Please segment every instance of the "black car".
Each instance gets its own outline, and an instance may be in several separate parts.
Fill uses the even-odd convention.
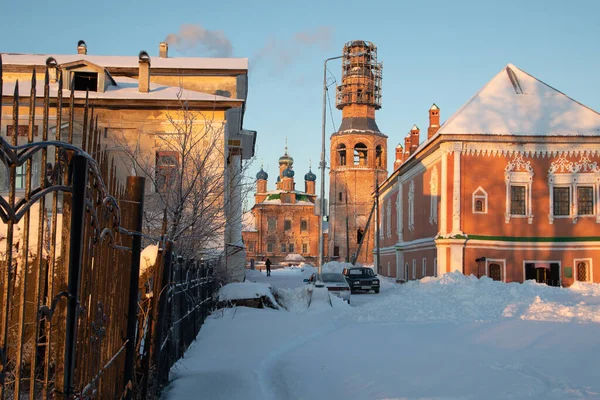
[[[365,291],[373,290],[378,294],[380,290],[380,282],[376,275],[371,268],[359,267],[354,268],[345,268],[342,273],[350,286],[352,292],[360,290],[367,290]]]

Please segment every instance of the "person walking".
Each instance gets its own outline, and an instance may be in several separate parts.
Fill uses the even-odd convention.
[[[270,259],[267,258],[266,263],[265,261],[267,276],[270,276],[271,274],[271,263]]]

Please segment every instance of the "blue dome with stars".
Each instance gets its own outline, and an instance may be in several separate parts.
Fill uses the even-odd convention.
[[[309,171],[304,177],[305,181],[309,181],[313,182],[316,181],[316,176],[310,169]]]
[[[294,177],[295,173],[290,167],[286,168],[282,173],[283,177],[292,178]]]
[[[256,174],[256,179],[259,180],[267,180],[268,178],[268,174],[264,171],[262,167],[261,167],[260,171]]]

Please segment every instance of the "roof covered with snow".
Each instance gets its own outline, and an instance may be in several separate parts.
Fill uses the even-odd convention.
[[[139,64],[139,60],[138,56],[115,56],[72,54],[33,54],[5,53],[2,56],[4,65],[25,65],[45,66],[47,57],[51,57],[55,58],[58,64],[62,64],[74,62],[80,60],[85,60],[107,68],[138,68]],[[248,58],[215,58],[193,57],[171,57],[167,58],[151,57],[151,69],[212,69],[235,70],[248,70]]]
[[[600,135],[600,114],[576,101],[559,91],[513,65],[509,63],[489,82],[441,126],[439,134],[478,134],[501,135],[541,136],[587,136]]]
[[[245,231],[257,231],[256,226],[256,222],[255,217],[252,211],[248,211],[243,214],[242,219],[242,230]]]

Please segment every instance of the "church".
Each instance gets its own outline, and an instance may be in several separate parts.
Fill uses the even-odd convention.
[[[288,262],[296,264],[300,261],[304,261],[314,265],[318,264],[319,244],[319,216],[315,215],[315,203],[317,197],[315,193],[316,176],[310,169],[304,176],[304,190],[297,190],[295,181],[294,160],[289,154],[286,146],[284,155],[279,158],[279,173],[276,179],[276,189],[268,190],[267,186],[269,177],[262,167],[256,175],[256,184],[255,203],[251,210],[244,214],[242,235],[246,250],[246,257],[247,263],[256,262],[264,262],[268,258],[274,264],[284,265]],[[327,233],[325,233],[325,243],[327,243]]]
[[[600,114],[513,65],[508,64],[444,123],[440,125],[440,108],[434,104],[429,111],[428,136],[421,141],[419,128],[415,125],[395,151],[394,172],[379,186],[379,225],[381,236],[380,257],[377,261],[380,272],[401,282],[458,271],[466,275],[485,276],[504,282],[522,282],[531,279],[554,286],[568,286],[576,282],[600,282]]]

